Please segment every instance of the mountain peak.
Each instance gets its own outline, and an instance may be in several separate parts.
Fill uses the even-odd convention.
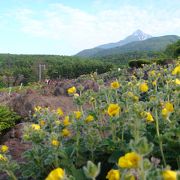
[[[145,40],[152,37],[152,36],[143,32],[143,31],[139,29],[137,30],[134,32],[133,32],[132,36],[136,36],[139,40]]]

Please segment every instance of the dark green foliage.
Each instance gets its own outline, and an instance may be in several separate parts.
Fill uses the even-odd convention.
[[[11,111],[8,107],[4,106],[0,106],[0,134],[6,130],[14,126],[17,121],[20,120],[20,116],[18,116],[15,112]]]
[[[135,68],[143,67],[143,64],[149,64],[152,62],[145,60],[133,60],[129,62],[129,66],[132,67],[137,67]]]
[[[180,40],[176,41],[178,42],[168,45],[165,51],[165,52],[169,57],[176,58],[179,56],[180,56]]]
[[[110,63],[105,63],[94,59],[88,60],[90,59],[84,59],[76,57],[67,56],[49,55],[20,55],[4,54],[0,54],[0,80],[1,78],[3,83],[0,84],[2,87],[4,83],[7,87],[12,86],[16,86],[22,83],[25,85],[30,82],[34,82],[39,80],[39,75],[38,77],[39,71],[39,64],[42,64],[46,66],[46,70],[42,70],[42,80],[46,78],[51,78],[55,79],[60,78],[75,78],[83,74],[86,74],[97,71],[99,73],[103,73],[108,71],[114,66]]]

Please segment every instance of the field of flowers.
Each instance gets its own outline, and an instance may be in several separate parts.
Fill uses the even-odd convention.
[[[35,107],[35,114],[31,117],[32,123],[29,123],[24,129],[23,140],[32,144],[32,148],[25,152],[23,155],[25,162],[20,164],[12,160],[8,152],[8,146],[2,145],[0,152],[0,171],[7,173],[11,179],[35,179],[39,180],[43,179],[50,180],[80,180],[93,179],[102,180],[106,179],[113,180],[174,180],[179,179],[180,156],[180,65],[178,63],[162,67],[155,64],[150,65],[146,65],[142,68],[135,70],[131,76],[126,69],[119,70],[114,79],[110,84],[105,86],[103,80],[92,77],[99,85],[99,91],[95,92],[90,90],[83,92],[83,86],[79,90],[74,87],[68,89],[68,93],[71,97],[72,95],[78,110],[65,115],[60,107],[56,111],[48,108],[39,107]]]

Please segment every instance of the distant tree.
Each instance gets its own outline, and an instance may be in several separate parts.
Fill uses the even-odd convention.
[[[165,51],[165,53],[169,56],[167,57],[178,58],[179,55],[180,57],[180,40],[176,41],[178,42],[168,45]]]

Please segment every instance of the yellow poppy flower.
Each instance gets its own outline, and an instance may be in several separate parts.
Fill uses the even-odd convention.
[[[62,135],[65,137],[67,137],[71,135],[71,132],[67,129],[66,128],[62,130]]]
[[[165,108],[163,108],[161,112],[161,113],[163,117],[167,118],[169,114],[169,111]]]
[[[76,88],[74,86],[72,87],[67,90],[68,92],[68,94],[71,94],[69,95],[74,94],[76,93]]]
[[[56,113],[60,116],[64,116],[62,115],[64,114],[61,108],[59,107],[56,112],[58,112]]]
[[[90,122],[94,120],[94,117],[92,115],[88,115],[85,120],[85,122],[89,123]]]
[[[112,116],[116,116],[120,114],[119,113],[121,112],[121,109],[119,105],[117,104],[110,104],[108,108],[108,115],[112,117]]]
[[[33,130],[40,130],[40,126],[37,124],[32,124],[31,127]]]
[[[7,161],[7,159],[4,155],[0,154],[0,161]]]
[[[177,173],[174,171],[170,170],[167,170],[163,171],[163,179],[166,180],[176,180]]]
[[[65,176],[65,173],[63,169],[61,168],[57,168],[51,171],[46,179],[47,180],[63,180]]]
[[[74,111],[75,117],[76,119],[80,119],[82,115],[83,114],[79,111]]]
[[[180,74],[180,65],[179,65],[177,66],[176,66],[172,72],[172,75],[175,75]]]
[[[165,109],[166,107],[167,111],[172,112],[174,111],[174,108],[172,103],[168,102],[165,103]]]
[[[146,115],[146,121],[149,122],[153,122],[154,121],[153,117],[150,112],[147,112]]]
[[[125,156],[120,157],[118,161],[118,163],[119,167],[124,168],[137,168],[139,164],[140,159],[141,159],[139,155],[135,152],[132,152],[125,154]]]
[[[63,121],[64,126],[68,126],[72,124],[71,123],[69,120],[69,116],[65,116],[64,120]]]
[[[149,88],[148,87],[147,83],[141,83],[139,87],[140,91],[143,92],[147,92]]]
[[[117,89],[121,86],[120,85],[118,81],[115,81],[111,83],[111,88],[116,89]]]
[[[180,85],[180,80],[176,78],[175,83],[175,84]]]
[[[120,174],[119,170],[117,170],[111,169],[108,173],[106,177],[106,179],[111,180],[119,180],[120,178]]]
[[[8,146],[4,145],[2,145],[1,148],[1,152],[6,153],[8,150],[9,149]]]
[[[51,141],[51,144],[54,146],[59,146],[59,141],[54,139],[54,140]]]

